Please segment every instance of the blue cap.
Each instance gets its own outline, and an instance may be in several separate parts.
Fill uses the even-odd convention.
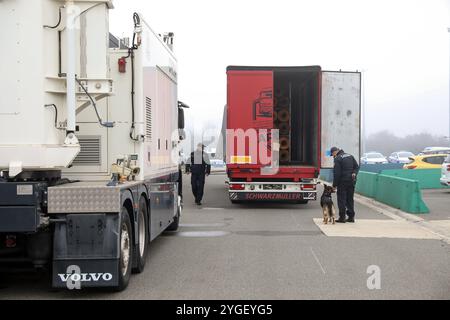
[[[334,152],[339,150],[340,149],[336,147],[332,147],[330,150],[330,153],[332,156],[333,152]]]

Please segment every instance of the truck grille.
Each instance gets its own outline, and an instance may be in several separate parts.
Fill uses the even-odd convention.
[[[77,156],[73,162],[73,165],[78,166],[101,166],[101,136],[80,136],[78,138],[80,145],[80,152]]]

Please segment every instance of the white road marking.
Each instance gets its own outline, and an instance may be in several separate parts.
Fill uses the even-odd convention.
[[[189,228],[202,227],[225,227],[226,225],[226,223],[191,223],[189,224],[181,224],[178,226],[183,227]]]
[[[220,237],[225,236],[230,234],[230,232],[224,231],[194,231],[190,232],[174,232],[173,234],[174,236],[183,237],[201,238],[206,237]]]
[[[326,275],[326,272],[324,268],[320,262],[312,247],[310,247],[310,250],[317,263],[320,267],[324,275],[325,273]]]

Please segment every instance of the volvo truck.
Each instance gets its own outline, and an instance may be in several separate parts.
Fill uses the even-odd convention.
[[[113,1],[99,0],[68,1],[48,0],[0,0],[0,41],[3,47],[0,62],[0,191],[0,272],[7,272],[25,266],[41,270],[50,270],[54,288],[82,289],[88,287],[108,287],[114,290],[125,290],[132,272],[137,273],[144,271],[150,242],[164,231],[177,229],[181,212],[179,154],[179,146],[184,123],[182,107],[177,98],[177,61],[173,52],[173,33],[166,33],[161,35],[153,31],[141,14],[135,13],[129,22],[134,29],[130,39],[119,39],[109,33],[109,10],[113,9]]]

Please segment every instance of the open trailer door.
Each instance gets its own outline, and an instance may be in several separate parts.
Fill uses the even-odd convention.
[[[226,142],[227,148],[227,152],[226,163],[232,165],[236,164],[255,165],[258,167],[270,165],[271,149],[270,151],[271,139],[270,131],[273,127],[273,71],[269,70],[249,70],[244,67],[228,67],[227,72],[228,85],[227,100],[227,138]],[[244,135],[238,134],[240,130]],[[235,134],[229,133],[234,130]]]
[[[322,71],[321,108],[321,168],[333,168],[334,162],[330,152],[330,148],[335,146],[354,156],[359,163],[361,148],[361,72],[344,72]]]

